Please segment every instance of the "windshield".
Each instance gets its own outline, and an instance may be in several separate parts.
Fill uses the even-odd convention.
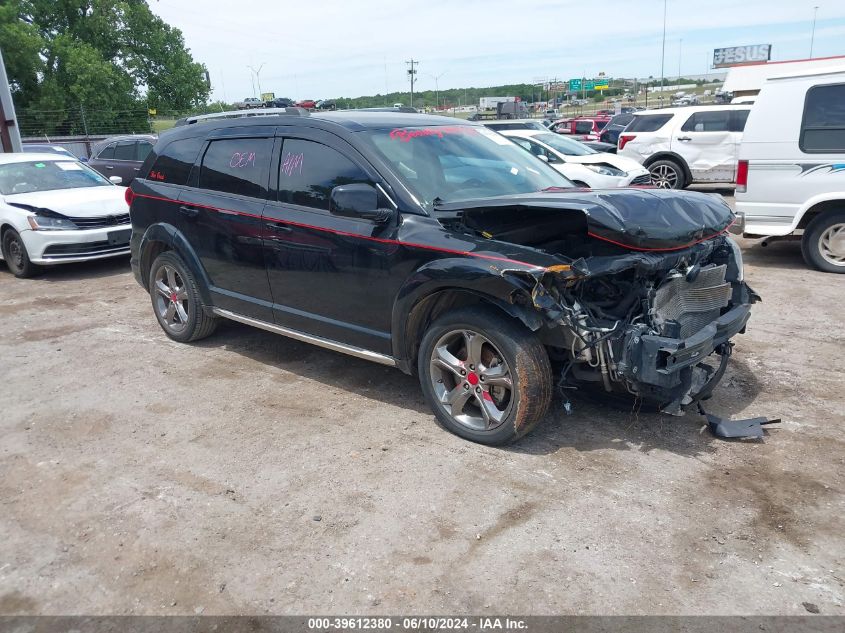
[[[585,145],[573,139],[553,133],[544,133],[531,137],[545,144],[564,155],[579,156],[599,153]]]
[[[65,189],[113,185],[109,181],[98,173],[76,161],[49,161],[19,162],[0,165],[0,194],[7,195]]]
[[[362,133],[365,137],[427,210],[432,209],[434,202],[450,202],[487,197],[536,192],[553,187],[572,187],[572,183],[556,171],[497,133],[482,127],[459,125],[451,126],[436,126],[374,130]]]

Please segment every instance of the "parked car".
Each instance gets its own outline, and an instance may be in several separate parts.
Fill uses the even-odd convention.
[[[617,149],[616,145],[599,141],[591,141],[583,140],[578,142],[582,144],[595,151],[602,153],[608,153],[615,154],[617,153]]]
[[[565,119],[555,122],[549,129],[559,134],[564,134],[571,135],[578,140],[598,140],[601,132],[611,118],[602,116],[603,117],[578,117],[569,119]]]
[[[43,266],[76,262],[128,254],[130,233],[129,215],[124,196],[125,190],[79,161],[56,153],[0,153],[0,254],[11,272],[18,278],[35,276]]]
[[[577,186],[601,189],[623,187],[634,185],[650,185],[650,173],[636,161],[611,154],[599,153],[571,138],[547,131],[523,130],[503,130],[502,134],[550,165],[565,176]]]
[[[88,161],[89,166],[107,177],[116,176],[121,178],[121,184],[128,186],[137,175],[143,162],[152,149],[157,137],[153,135],[128,135],[111,137],[95,145]]]
[[[309,99],[304,99],[296,102],[295,106],[298,107],[310,110],[316,109],[316,101]]]
[[[631,121],[633,118],[633,113],[622,113],[612,117],[604,127],[599,135],[599,141],[615,145],[617,145],[619,135]]]
[[[800,235],[803,256],[809,266],[826,272],[845,273],[845,65],[798,72],[771,77],[765,81],[748,118],[739,152],[736,198],[739,219],[736,230],[748,237],[766,237],[764,243]]]
[[[234,104],[237,109],[253,109],[265,107],[263,102],[259,98],[255,97],[246,97],[241,101]]]
[[[542,120],[536,119],[515,119],[513,120],[502,120],[484,121],[483,125],[488,128],[496,131],[511,130],[527,130],[548,131],[548,128],[543,124]]]
[[[76,156],[64,147],[58,145],[40,144],[35,144],[27,143],[22,145],[23,152],[28,153],[49,153],[56,154],[78,160]]]
[[[637,160],[650,170],[655,187],[681,189],[693,183],[735,183],[737,157],[742,134],[750,108],[746,106],[693,106],[668,110],[638,112],[619,137],[617,154]]]
[[[295,102],[288,98],[278,97],[271,100],[264,102],[264,107],[269,108],[280,108],[293,107]]]
[[[319,110],[326,110],[333,111],[337,109],[336,102],[333,100],[321,100],[316,103],[316,108]]]
[[[674,413],[708,395],[723,374],[731,347],[728,340],[745,328],[756,295],[743,283],[740,250],[724,233],[735,217],[723,199],[707,194],[638,189],[574,190],[567,179],[499,134],[470,122],[418,114],[349,111],[215,120],[181,126],[162,135],[142,175],[131,185],[132,267],[137,280],[150,294],[152,309],[167,337],[185,343],[209,336],[222,317],[418,374],[424,395],[439,421],[452,432],[476,442],[501,445],[526,434],[548,411],[555,384],[642,398]]]

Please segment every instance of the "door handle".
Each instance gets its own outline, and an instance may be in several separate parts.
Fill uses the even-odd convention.
[[[185,205],[181,205],[178,209],[180,213],[190,218],[197,217],[199,214],[199,210],[198,208]]]
[[[140,168],[134,168],[134,171],[138,172],[139,170],[140,172]]]
[[[691,141],[692,139],[691,137],[685,136],[683,137],[677,137],[677,140],[682,141]]]
[[[113,166],[108,165],[104,167],[107,168],[105,169],[112,170],[113,168]]]
[[[277,232],[290,233],[292,232],[292,228],[279,222],[274,221],[270,220],[265,222],[266,227],[273,230]]]

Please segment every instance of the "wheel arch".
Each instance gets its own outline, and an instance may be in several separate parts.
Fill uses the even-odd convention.
[[[145,232],[139,245],[140,273],[142,284],[145,288],[149,288],[149,276],[151,267],[156,258],[165,251],[174,251],[180,256],[196,279],[198,287],[204,306],[211,306],[210,281],[195,251],[183,234],[175,226],[165,223],[151,225]]]
[[[470,305],[485,304],[518,320],[529,330],[538,331],[545,325],[545,319],[531,303],[529,278],[522,274],[513,275],[496,273],[476,262],[461,259],[447,263],[439,259],[435,268],[438,274],[429,274],[431,270],[418,271],[401,290],[395,303],[392,319],[392,345],[398,366],[407,373],[414,373],[419,342],[432,321],[449,310]],[[454,269],[454,275],[445,279],[443,273],[454,265],[460,264],[461,269]],[[474,274],[468,274],[467,266],[473,269]]]
[[[794,230],[806,229],[809,224],[818,217],[830,212],[845,210],[845,194],[840,197],[835,197],[811,203],[800,215]]]

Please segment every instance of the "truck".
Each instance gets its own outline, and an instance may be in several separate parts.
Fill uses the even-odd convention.
[[[246,97],[243,101],[237,102],[234,104],[236,108],[240,110],[245,109],[261,108],[264,107],[264,103],[260,99],[256,97]]]
[[[496,110],[498,103],[512,103],[517,101],[517,97],[509,96],[511,97],[481,97],[479,100],[479,110]]]
[[[498,102],[494,111],[484,111],[480,110],[470,117],[469,120],[476,121],[487,119],[509,119],[526,118],[528,115],[528,110],[524,103],[517,101],[511,101],[509,102]]]

